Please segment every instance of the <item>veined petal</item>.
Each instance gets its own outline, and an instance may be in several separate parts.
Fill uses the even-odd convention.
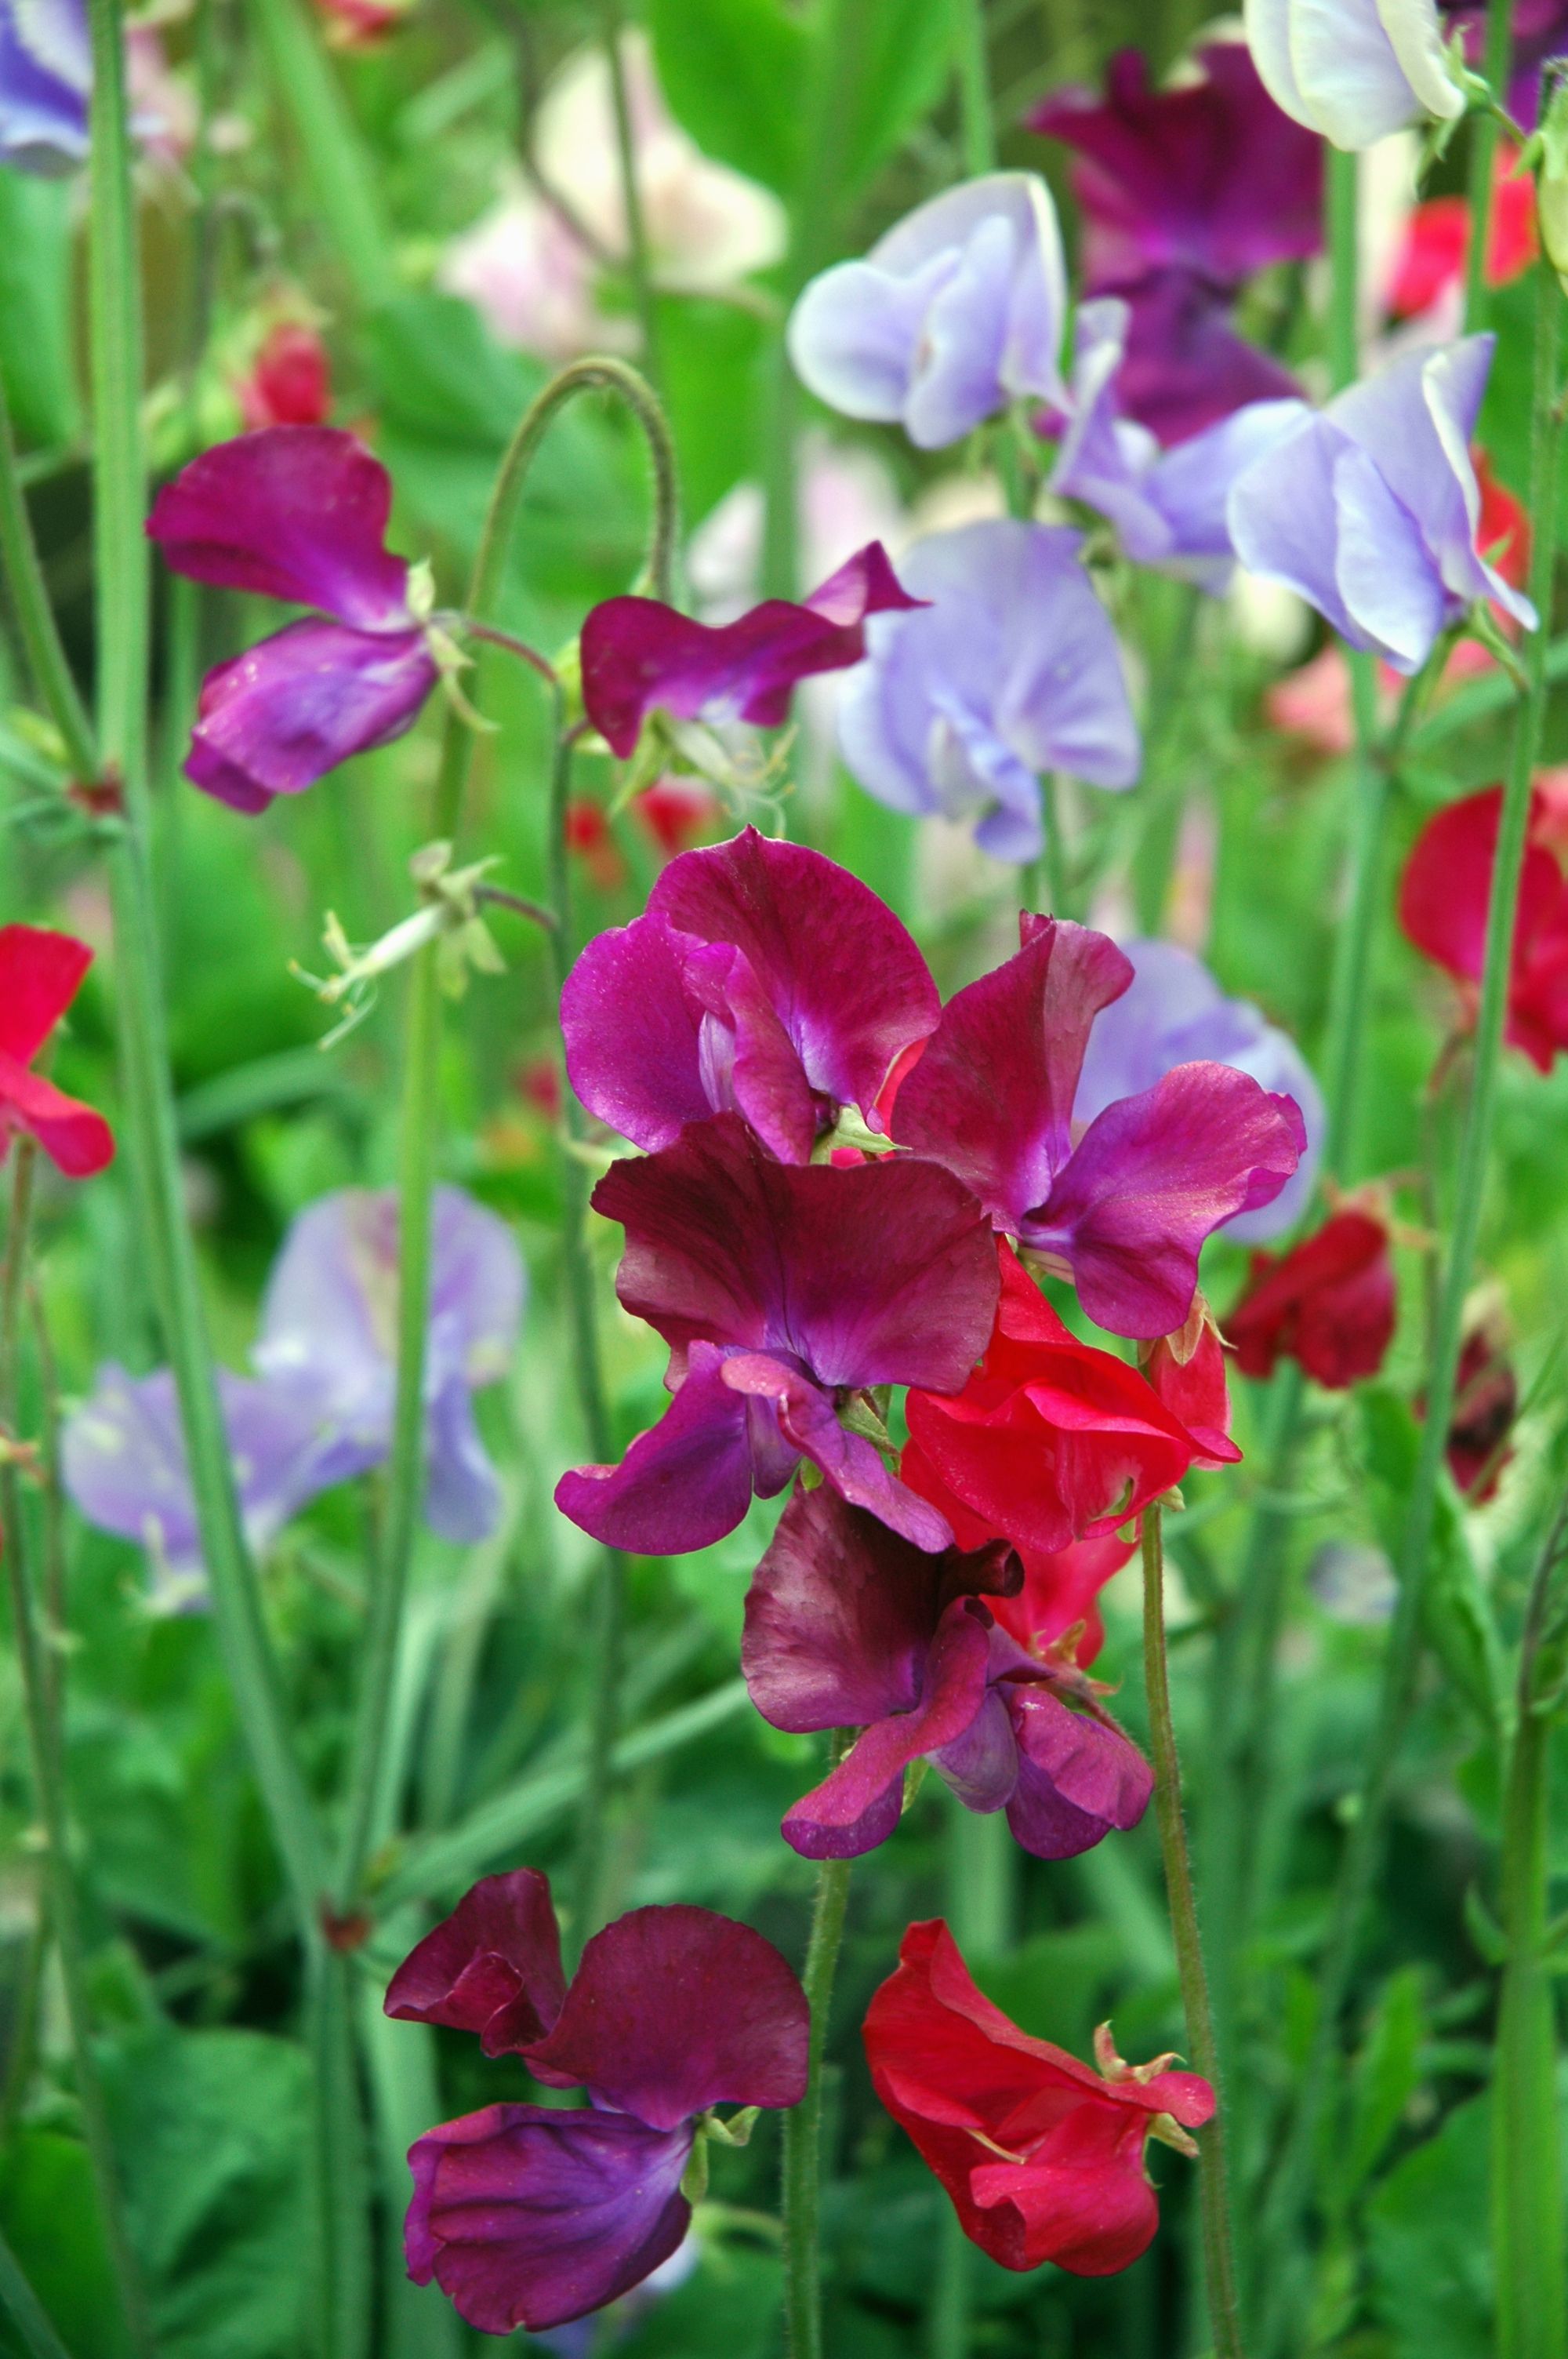
[[[276,795],[298,793],[346,759],[388,743],[409,729],[438,678],[422,631],[415,628],[370,631],[308,619],[289,625],[206,675],[185,774],[200,788],[243,812],[263,810]]]

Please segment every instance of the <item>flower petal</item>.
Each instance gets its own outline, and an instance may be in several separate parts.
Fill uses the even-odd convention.
[[[410,727],[437,681],[438,672],[421,630],[368,631],[308,619],[289,625],[206,675],[184,774],[203,790],[247,814],[265,810],[276,795],[298,793],[343,761],[397,738]]]
[[[1153,1771],[1125,1735],[1087,1712],[1071,1711],[1045,1684],[1017,1684],[1005,1690],[1021,1756],[1017,1783],[1007,1807],[1009,1827],[1022,1848],[1040,1858],[1076,1856],[1101,1841],[1111,1829],[1126,1830],[1140,1822],[1153,1790]]]
[[[92,950],[71,936],[50,929],[13,922],[0,927],[0,1052],[22,1065],[28,1064],[72,1001],[93,959]]]
[[[395,2018],[437,2024],[476,2033],[487,2056],[520,2051],[543,2037],[557,2017],[566,1991],[558,1931],[546,1875],[527,1868],[483,1878],[470,1888],[454,1911],[419,1942],[394,1974],[384,2000],[384,2012]]]
[[[556,1486],[555,1503],[568,1518],[604,1544],[650,1555],[679,1553],[710,1545],[734,1529],[745,1515],[752,1492],[753,1478],[746,1400],[723,1381],[723,1353],[702,1343],[691,1347],[685,1379],[658,1424],[634,1439],[619,1466],[584,1466],[564,1473]]]
[[[0,1050],[0,1151],[12,1125],[29,1132],[65,1176],[75,1179],[87,1178],[104,1169],[114,1156],[114,1138],[107,1122],[96,1110],[59,1091],[53,1083]]]

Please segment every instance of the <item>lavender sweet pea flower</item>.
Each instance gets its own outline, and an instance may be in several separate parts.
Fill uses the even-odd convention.
[[[1279,1235],[1301,1219],[1315,1182],[1326,1118],[1321,1091],[1294,1040],[1249,1001],[1227,997],[1200,959],[1173,942],[1137,940],[1120,946],[1134,973],[1126,992],[1098,1013],[1090,1031],[1073,1104],[1074,1127],[1085,1127],[1109,1106],[1153,1087],[1176,1065],[1210,1060],[1250,1075],[1265,1091],[1292,1099],[1303,1118],[1306,1144],[1293,1175],[1266,1209],[1236,1215],[1222,1224],[1226,1236],[1253,1244]]]
[[[1067,416],[1049,489],[1095,507],[1115,525],[1124,551],[1130,559],[1188,579],[1211,594],[1223,594],[1235,571],[1227,518],[1227,495],[1236,478],[1289,429],[1311,414],[1303,403],[1289,400],[1251,403],[1164,455],[1149,429],[1119,415],[1118,385],[1130,315],[1125,302],[1108,297],[1081,306],[1076,321],[1076,349]]]
[[[998,858],[1021,862],[1037,857],[1043,846],[1039,772],[1057,768],[1106,789],[1129,788],[1139,774],[1140,745],[1114,632],[1078,557],[1082,536],[1065,528],[999,519],[934,535],[915,544],[900,562],[904,582],[932,603],[924,613],[878,618],[867,628],[868,660],[845,683],[838,712],[840,750],[852,775],[878,799],[904,812],[977,818],[976,842]]]
[[[1255,63],[1269,92],[1284,113],[1344,150],[1361,150],[1422,117],[1454,122],[1465,112],[1465,97],[1451,70],[1436,0],[1244,0],[1244,24]]]
[[[793,689],[801,679],[849,667],[863,656],[867,617],[920,604],[901,587],[880,541],[862,548],[802,603],[768,599],[728,625],[707,625],[656,600],[626,594],[602,603],[589,614],[581,636],[582,691],[587,715],[618,757],[632,755],[649,711],[661,707],[678,719],[775,726],[786,720]]]
[[[861,1731],[845,1760],[785,1815],[782,1832],[796,1851],[811,1858],[858,1856],[889,1837],[901,1816],[904,1768],[925,1756],[970,1810],[1005,1810],[1015,1839],[1036,1857],[1071,1857],[1141,1817],[1153,1784],[1149,1766],[1097,1705],[1090,1682],[1061,1654],[1031,1654],[992,1619],[983,1597],[1019,1593],[1023,1566],[1005,1540],[968,1553],[925,1555],[825,1488],[792,1497],[747,1594],[741,1661],[753,1703],[771,1724],[795,1733],[850,1726]]]
[[[88,147],[88,113],[92,79],[91,46],[85,0],[0,0],[0,164],[40,175],[65,172],[84,159]]]
[[[1058,361],[1066,305],[1065,275],[1054,205],[1044,181],[1031,173],[1000,172],[977,178],[928,201],[882,236],[865,259],[838,264],[810,281],[792,312],[787,332],[790,358],[804,385],[828,407],[850,418],[901,423],[911,440],[924,450],[949,445],[1018,397],[1060,400]]]
[[[1086,1311],[1109,1332],[1149,1341],[1180,1329],[1191,1310],[1203,1240],[1226,1220],[1272,1202],[1296,1168],[1305,1139],[1301,1114],[1291,1097],[1269,1093],[1248,1075],[1214,1061],[1179,1064],[1149,1089],[1106,1106],[1074,1145],[1070,1124],[1091,1025],[1131,984],[1132,965],[1108,938],[1083,927],[1024,914],[1021,951],[956,995],[897,1096],[892,1127],[899,1142],[944,1163],[980,1198],[999,1230],[1054,1260],[1074,1279]]]
[[[776,1163],[733,1113],[688,1125],[676,1143],[644,1158],[619,1161],[594,1190],[593,1208],[627,1230],[616,1289],[623,1307],[652,1325],[672,1347],[667,1384],[675,1397],[658,1425],[634,1440],[619,1467],[581,1467],[562,1476],[555,1499],[568,1518],[603,1543],[649,1554],[682,1553],[717,1541],[741,1522],[752,1495],[775,1496],[806,1455],[835,1489],[930,1551],[950,1545],[946,1520],[892,1475],[873,1441],[839,1423],[838,1402],[869,1386],[916,1383],[944,1393],[960,1388],[989,1337],[1000,1282],[986,1218],[968,1190],[935,1164],[889,1158],[848,1169]]]
[[[408,730],[439,676],[424,622],[410,605],[409,564],[384,548],[393,489],[385,469],[351,433],[325,426],[278,426],[242,436],[205,451],[158,494],[146,527],[173,570],[200,582],[254,592],[317,609],[315,618],[293,623],[206,675],[184,774],[209,794],[248,814],[262,811],[277,795],[297,793],[350,756],[390,742]]]
[[[804,1163],[845,1103],[880,1130],[875,1102],[897,1057],[935,1027],[941,1001],[910,934],[872,891],[849,872],[804,846],[767,840],[750,827],[731,842],[680,854],[660,873],[643,918],[596,937],[579,958],[562,992],[561,1016],[571,1084],[589,1110],[644,1149],[671,1146],[687,1122],[733,1106],[781,1160]]]
[[[588,1942],[576,1976],[566,1985],[547,1881],[537,1870],[485,1878],[412,1953],[391,1982],[384,2006],[390,2017],[474,2031],[489,2055],[517,2053],[547,2085],[586,2088],[591,2102],[580,2111],[496,2103],[420,2136],[408,2154],[416,2189],[405,2224],[408,2274],[419,2284],[436,2280],[467,2322],[489,2333],[546,2330],[599,2310],[649,2277],[682,2244],[692,2214],[680,2187],[703,2114],[718,2104],[784,2108],[800,2101],[806,2081],[809,2010],[797,1979],[775,1948],[750,1928],[698,1907],[645,1907],[620,1919]]]
[[[1476,602],[1491,600],[1527,629],[1537,626],[1534,606],[1480,556],[1476,545],[1482,499],[1468,451],[1490,366],[1495,338],[1484,333],[1443,347],[1416,351],[1342,394],[1269,449],[1237,478],[1228,499],[1228,523],[1236,552],[1249,571],[1295,590],[1355,648],[1377,651],[1400,674],[1419,671],[1439,635]]]

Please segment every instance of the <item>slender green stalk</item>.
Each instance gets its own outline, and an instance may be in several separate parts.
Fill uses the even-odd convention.
[[[947,1923],[968,1961],[1000,1956],[1012,1942],[1016,1916],[1018,1849],[1003,1812],[976,1814],[948,1797],[946,1839]],[[938,2256],[928,2342],[929,2359],[967,2359],[971,2336],[972,2248],[953,2208],[944,2205],[941,2248]]]
[[[0,2306],[23,2340],[32,2359],[71,2359],[43,2308],[8,2242],[0,2235]]]
[[[306,2018],[313,2082],[315,2212],[319,2234],[319,2296],[315,2321],[321,2359],[370,2359],[373,2275],[365,2130],[355,2045],[353,1959],[317,1939],[308,1959]]]
[[[1318,2017],[1312,2049],[1304,2064],[1270,2208],[1271,2249],[1276,2257],[1292,2245],[1307,2198],[1316,2133],[1354,1963],[1362,1911],[1377,1876],[1395,1771],[1415,1694],[1437,1498],[1462,1343],[1464,1306],[1474,1264],[1489,1152],[1532,775],[1539,754],[1547,694],[1546,655],[1557,547],[1559,461],[1563,425],[1556,403],[1562,300],[1554,272],[1541,271],[1535,363],[1530,513],[1537,522],[1530,587],[1542,622],[1525,650],[1527,687],[1516,718],[1495,856],[1470,1095],[1461,1143],[1451,1235],[1438,1302],[1426,1406],[1401,1553],[1400,1593],[1385,1654],[1379,1700],[1357,1816],[1346,1844],[1318,1979]],[[1276,2273],[1275,2315],[1282,2315],[1291,2298],[1283,2269]]]
[[[1195,2070],[1215,2087],[1215,2115],[1200,2131],[1200,2204],[1205,2284],[1216,2359],[1243,2359],[1234,2261],[1226,2160],[1227,2108],[1211,2011],[1183,1809],[1180,1766],[1170,1700],[1164,1616],[1162,1509],[1152,1506],[1142,1516],[1143,1641],[1156,1812],[1190,2055]]]
[[[783,2127],[783,2232],[786,2359],[822,2359],[819,2224],[823,2060],[830,2006],[846,1914],[850,1863],[847,1860],[823,1860],[818,1866],[810,1935],[803,1983],[810,2011],[807,2088],[800,2103],[784,2116]],[[841,1739],[835,1737],[834,1758],[841,1757]]]
[[[0,558],[34,682],[60,736],[69,766],[75,778],[85,783],[96,778],[98,766],[91,723],[69,666],[43,578],[22,486],[4,380],[0,375]]]
[[[397,292],[396,271],[378,189],[362,136],[316,29],[297,0],[253,0],[254,13],[265,49],[278,101],[292,121],[304,155],[314,201],[361,302],[370,309],[388,300]]]
[[[50,1688],[38,1621],[29,1529],[23,1506],[16,1460],[4,1446],[17,1440],[21,1314],[24,1296],[36,1148],[27,1136],[16,1145],[4,1267],[0,1278],[0,1550],[11,1611],[31,1776],[43,1833],[49,1913],[58,1955],[80,2112],[114,2281],[129,2336],[139,2359],[153,2359],[156,2347],[139,2270],[127,2232],[123,2191],[93,2052],[81,1927],[70,1856],[62,1734],[50,1711]]]
[[[983,0],[952,0],[953,44],[959,100],[962,152],[966,175],[974,178],[996,168],[997,151],[989,80],[988,52]]]
[[[1549,1943],[1549,1789],[1552,1723],[1561,1698],[1542,1690],[1541,1655],[1551,1595],[1560,1569],[1568,1516],[1567,1504],[1557,1515],[1538,1561],[1527,1614],[1518,1682],[1518,1717],[1505,1785],[1499,1906],[1505,1952],[1497,2034],[1491,2147],[1491,2213],[1497,2303],[1497,2359],[1557,2359],[1568,2346],[1568,2249],[1564,2240],[1563,2180],[1559,2118],[1557,2021],[1552,1973],[1545,1957]]]
[[[1469,227],[1465,285],[1465,331],[1471,334],[1486,327],[1487,308],[1487,268],[1494,201],[1494,173],[1499,127],[1497,115],[1487,107],[1472,112],[1470,118],[1470,148],[1468,183]],[[1512,46],[1512,0],[1488,0],[1482,73],[1499,101],[1505,101]]]
[[[1359,267],[1358,224],[1358,156],[1325,145],[1325,239],[1330,259],[1330,276],[1327,347],[1332,388],[1336,392],[1353,383],[1358,372],[1359,343],[1358,324]]]
[[[660,377],[656,298],[645,219],[638,177],[636,148],[623,52],[624,21],[620,0],[601,0],[603,39],[614,116],[618,165],[625,222],[627,256],[640,329],[642,364],[655,385]]]

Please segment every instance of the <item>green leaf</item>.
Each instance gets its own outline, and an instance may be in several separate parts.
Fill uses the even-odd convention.
[[[0,366],[17,438],[23,444],[55,449],[72,440],[81,429],[81,414],[73,372],[70,323],[71,279],[70,186],[66,182],[0,168]]]
[[[1476,2097],[1449,2114],[1436,2135],[1414,2149],[1386,2178],[1368,2209],[1372,2309],[1389,2332],[1391,2359],[1487,2359],[1491,2348],[1492,2280],[1487,2234],[1489,2099]]]
[[[88,2158],[81,2141],[49,2129],[25,2125],[12,2139],[0,2160],[0,2224],[34,2290],[70,2351],[82,2359],[126,2359],[130,2347],[122,2323]],[[0,2352],[20,2354],[26,2349],[8,2324],[0,2318]]]
[[[803,131],[812,40],[807,27],[774,0],[653,0],[647,15],[660,82],[673,114],[704,152],[785,195],[796,189],[803,167]]]
[[[1337,2160],[1332,2193],[1337,2202],[1347,2205],[1376,2169],[1419,2082],[1421,2049],[1425,2029],[1422,1970],[1410,1966],[1393,1974],[1384,1986],[1353,2076],[1348,2140]]]
[[[829,112],[838,147],[838,196],[847,199],[865,188],[942,95],[951,71],[954,10],[950,0],[879,0],[875,7],[853,7],[840,13],[833,105]]]

